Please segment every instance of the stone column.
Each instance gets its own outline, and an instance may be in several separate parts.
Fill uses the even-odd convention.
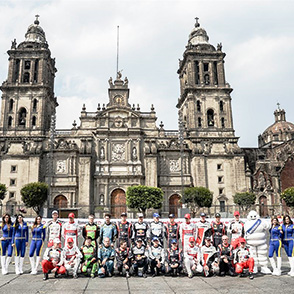
[[[199,61],[199,75],[200,85],[203,85],[204,83],[204,68],[203,61]]]

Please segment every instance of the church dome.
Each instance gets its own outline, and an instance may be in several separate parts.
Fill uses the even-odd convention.
[[[27,31],[25,35],[25,42],[33,42],[42,43],[46,43],[46,39],[44,30],[39,26],[39,22],[38,17],[39,17],[37,14],[36,19],[33,24],[29,26]]]
[[[261,147],[266,145],[270,143],[273,144],[280,144],[290,140],[294,138],[294,124],[286,121],[285,110],[283,109],[278,108],[274,113],[275,117],[275,122],[271,125],[260,135],[259,142],[259,146]]]
[[[205,29],[201,27],[200,28],[200,23],[198,22],[198,18],[196,18],[196,21],[195,26],[191,32],[189,36],[189,41],[187,41],[193,45],[204,44],[208,44],[209,38]]]

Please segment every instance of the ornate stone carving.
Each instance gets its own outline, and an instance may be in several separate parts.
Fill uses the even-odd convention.
[[[115,118],[114,121],[114,125],[113,123],[114,127],[119,128],[123,127],[124,123],[123,119],[119,116]]]
[[[67,169],[67,167],[66,160],[57,160],[56,165],[56,173],[59,174],[65,174]]]
[[[100,148],[100,159],[103,160],[105,159],[105,150],[103,146]]]
[[[132,152],[132,158],[133,160],[137,160],[138,159],[137,152],[137,148],[135,147],[133,147]]]
[[[115,162],[124,161],[125,159],[125,145],[121,143],[114,143],[112,146],[112,161],[117,161]]]
[[[176,172],[180,171],[180,164],[179,159],[170,159],[169,162],[169,166],[170,172]]]

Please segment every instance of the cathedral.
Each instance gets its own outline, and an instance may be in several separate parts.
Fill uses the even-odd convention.
[[[279,197],[281,191],[290,186],[294,186],[293,144],[294,132],[294,125],[286,121],[284,110],[278,107],[275,113],[275,123],[259,136],[259,148],[240,148],[234,130],[231,103],[232,88],[225,78],[224,55],[221,43],[215,47],[209,43],[209,37],[196,18],[196,22],[190,34],[182,58],[179,62],[178,72],[180,83],[180,98],[174,102],[178,110],[179,130],[175,131],[166,130],[163,124],[156,125],[157,118],[154,105],[147,111],[129,103],[129,80],[118,71],[114,78],[109,78],[108,102],[98,106],[96,112],[88,112],[84,104],[81,112],[79,124],[73,123],[72,128],[65,130],[55,129],[57,99],[54,92],[54,81],[57,70],[48,45],[45,34],[37,18],[28,28],[23,42],[17,44],[15,39],[8,51],[9,63],[7,79],[1,84],[2,102],[0,125],[0,182],[7,186],[8,192],[2,203],[2,209],[13,214],[22,206],[20,190],[24,184],[40,181],[48,183],[49,187],[48,199],[44,209],[44,215],[49,215],[53,209],[59,209],[61,216],[66,216],[69,211],[74,211],[78,217],[86,217],[90,212],[101,218],[106,212],[118,218],[122,211],[127,211],[126,202],[126,189],[132,185],[144,185],[162,188],[164,195],[164,200],[161,212],[162,217],[172,212],[178,215],[182,206],[181,200],[183,189],[187,187],[200,186],[209,188],[213,193],[213,209],[229,217],[233,211],[233,195],[237,192],[253,191],[257,196],[257,204],[262,215],[266,216],[280,212],[283,207]]]

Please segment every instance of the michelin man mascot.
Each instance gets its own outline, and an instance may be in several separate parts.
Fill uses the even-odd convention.
[[[271,274],[271,272],[267,265],[268,264],[267,257],[267,251],[268,247],[267,244],[266,233],[269,231],[270,223],[260,219],[260,217],[256,211],[250,211],[247,217],[247,221],[245,223],[245,236],[247,243],[250,247],[250,250],[255,262],[254,269],[254,273],[257,273],[258,269],[258,263],[261,267],[261,273],[266,274]]]

